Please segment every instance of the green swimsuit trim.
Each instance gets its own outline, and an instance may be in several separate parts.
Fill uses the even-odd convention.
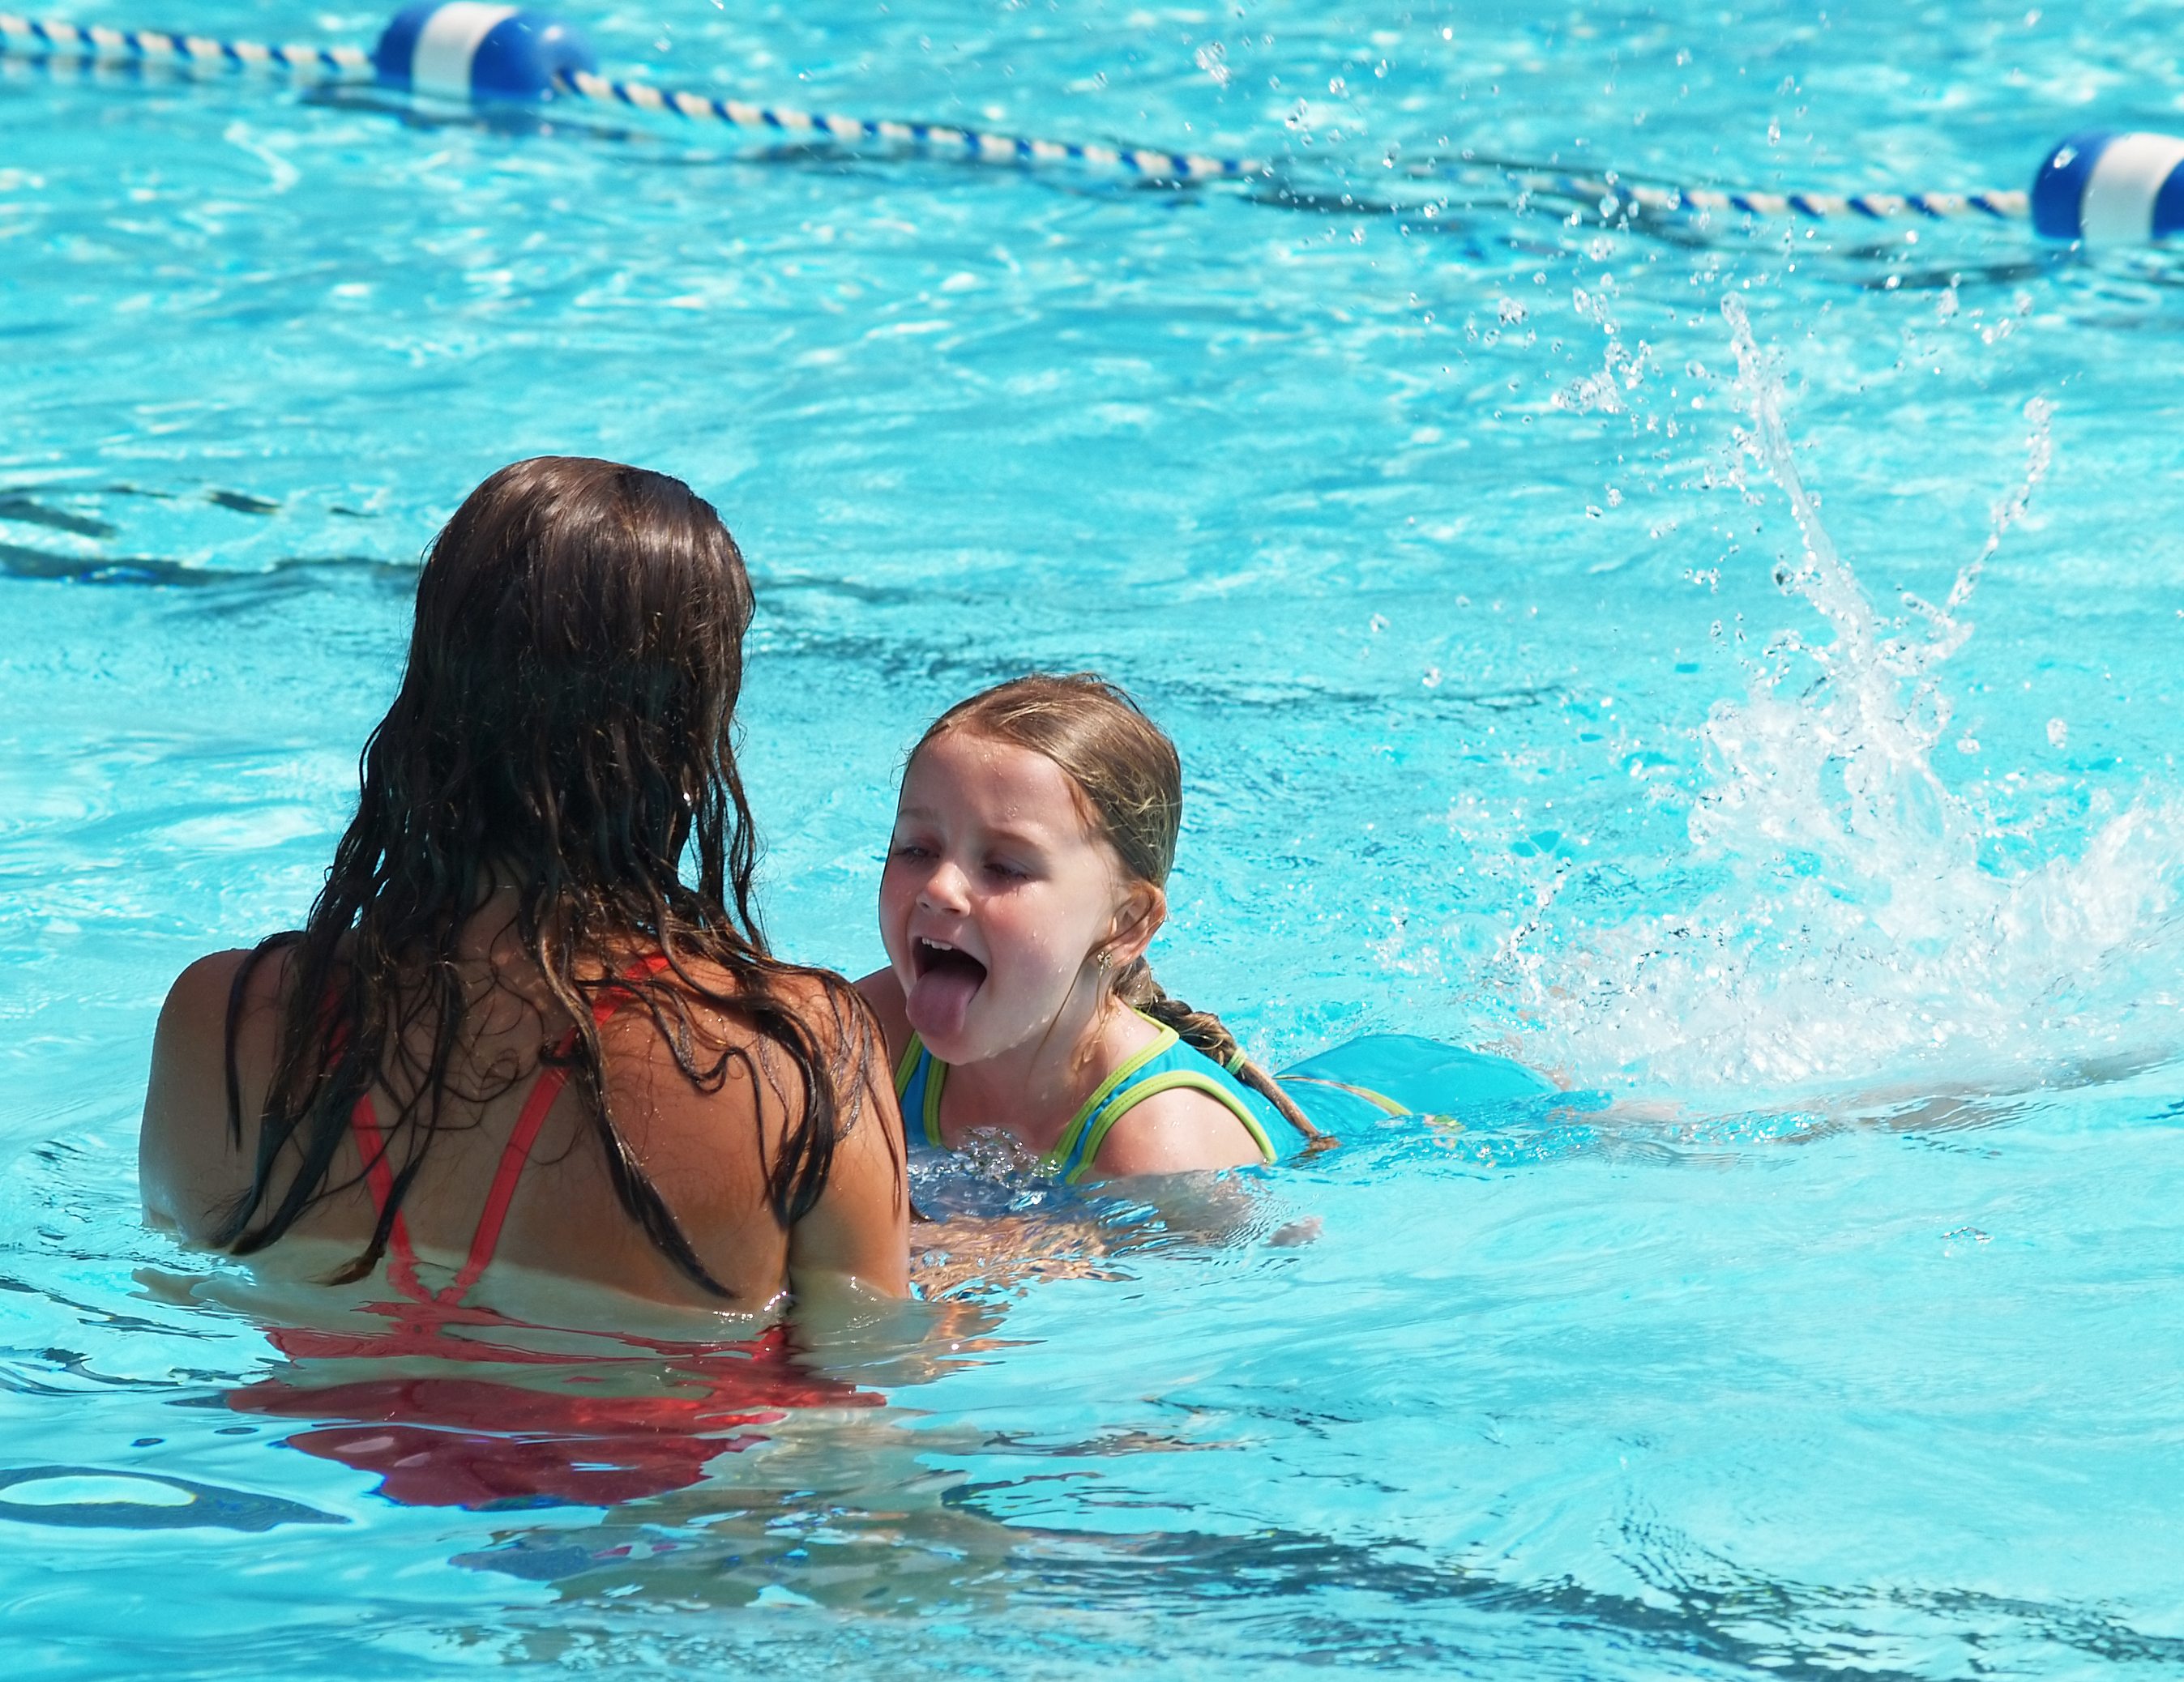
[[[1223,1105],[1243,1126],[1268,1163],[1279,1156],[1265,1128],[1233,1076],[1195,1049],[1180,1041],[1173,1028],[1139,1013],[1158,1030],[1156,1038],[1112,1072],[1089,1096],[1040,1162],[1040,1169],[1073,1184],[1087,1177],[1110,1131],[1133,1107],[1161,1092],[1177,1089],[1197,1089]],[[948,1066],[933,1058],[914,1032],[894,1071],[895,1090],[908,1119],[913,1112],[928,1145],[944,1149],[939,1112]]]

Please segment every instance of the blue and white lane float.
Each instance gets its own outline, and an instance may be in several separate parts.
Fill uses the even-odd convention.
[[[0,56],[94,58],[136,63],[302,70],[326,78],[375,81],[387,89],[480,104],[540,103],[564,97],[766,133],[776,139],[873,145],[1018,169],[1060,166],[1125,174],[1150,181],[1177,183],[1272,176],[1268,161],[1017,136],[948,125],[870,120],[762,105],[599,75],[593,51],[576,28],[545,14],[467,0],[426,0],[397,14],[370,54],[349,47],[275,47],[148,31],[125,31],[0,14]]]
[[[376,80],[382,86],[439,97],[480,102],[538,100],[550,96],[563,76],[596,72],[598,58],[582,34],[560,19],[511,7],[463,0],[433,4],[429,0],[401,11],[384,30],[371,55]]]
[[[2031,214],[2036,231],[2046,237],[2102,245],[2142,244],[2184,231],[2184,139],[2153,133],[2088,131],[2070,136],[2050,153],[2036,175],[2031,194]]]
[[[540,101],[560,95],[799,138],[914,148],[1017,167],[1065,164],[1128,171],[1152,180],[1188,181],[1268,175],[1271,166],[1258,160],[1034,139],[941,125],[864,119],[758,105],[598,75],[597,58],[578,31],[544,14],[468,0],[424,0],[400,13],[382,35],[373,56],[382,86],[479,101]]]
[[[542,103],[561,97],[765,133],[775,138],[886,148],[1022,170],[1050,167],[1117,172],[1157,183],[1279,180],[1281,169],[1272,160],[1024,137],[948,125],[862,118],[764,105],[604,76],[580,31],[552,15],[471,0],[424,0],[397,14],[370,54],[352,47],[281,46],[0,15],[0,55],[82,58],[287,72],[320,80],[370,80],[387,88],[475,103]],[[2151,134],[2090,132],[2071,136],[2049,153],[2031,191],[1846,194],[1730,191],[1713,187],[1662,185],[1507,165],[1440,159],[1407,171],[1412,180],[1449,175],[1497,177],[1518,191],[1596,206],[1604,220],[1627,214],[1884,222],[1900,219],[2031,220],[2042,237],[2095,244],[2145,243],[2184,231],[2184,139]]]

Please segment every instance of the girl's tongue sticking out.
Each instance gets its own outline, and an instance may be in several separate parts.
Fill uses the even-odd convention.
[[[912,961],[916,974],[905,998],[906,1014],[914,1030],[927,1041],[951,1039],[961,1033],[971,1003],[987,978],[987,966],[960,949],[920,937],[912,942]]]

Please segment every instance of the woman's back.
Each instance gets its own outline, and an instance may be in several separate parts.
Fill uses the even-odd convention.
[[[545,457],[502,469],[470,496],[427,552],[403,683],[365,751],[359,804],[304,929],[192,965],[162,1012],[140,1152],[147,1212],[198,1242],[337,1282],[385,1272],[403,1296],[451,1309],[526,1272],[675,1301],[754,1312],[822,1278],[849,1274],[882,1291],[906,1289],[906,1200],[901,1142],[874,1027],[845,981],[772,959],[751,906],[755,842],[732,744],[751,594],[738,552],[713,510],[677,481],[609,463]]]
[[[693,1011],[700,1046],[712,1054],[749,1054],[760,1079],[733,1058],[717,1091],[694,1089],[646,1012],[611,994],[599,1029],[609,1087],[634,1161],[654,1183],[721,1295],[702,1288],[673,1265],[625,1210],[593,1134],[596,1117],[580,1083],[566,1079],[567,1028],[519,955],[505,950],[471,959],[462,979],[476,1000],[476,1031],[451,1073],[431,1158],[401,1199],[399,1247],[389,1246],[393,1273],[410,1250],[425,1289],[446,1295],[470,1263],[495,1270],[465,1300],[504,1301],[510,1270],[582,1282],[656,1301],[760,1312],[775,1304],[796,1273],[807,1294],[827,1277],[899,1292],[906,1256],[889,1104],[874,1089],[882,1072],[867,1059],[866,1089],[838,1094],[850,1124],[835,1153],[825,1193],[793,1229],[777,1223],[768,1203],[768,1170],[801,1095],[800,1073],[727,1011]],[[248,1195],[283,1000],[292,969],[277,951],[248,976],[235,1048],[242,1139],[229,1138],[223,1043],[231,993],[254,955],[227,951],[199,961],[176,983],[161,1020],[142,1139],[141,1174],[148,1214],[193,1243],[213,1244],[234,1203]],[[381,1070],[358,1106],[326,1178],[336,1189],[310,1206],[265,1259],[289,1273],[333,1273],[370,1245],[398,1158],[380,1123],[411,1098]],[[827,1014],[823,989],[815,983],[794,990],[814,1016]],[[285,1194],[293,1170],[268,1188],[275,1199]]]

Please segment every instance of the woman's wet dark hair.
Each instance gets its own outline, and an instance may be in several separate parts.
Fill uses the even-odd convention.
[[[272,950],[288,949],[289,981],[250,1189],[229,1213],[217,1241],[239,1255],[272,1245],[315,1202],[355,1183],[327,1184],[359,1096],[381,1080],[400,1105],[385,1137],[393,1186],[369,1245],[336,1281],[369,1274],[436,1136],[528,1075],[531,1067],[471,1070],[463,1058],[475,1010],[454,961],[465,923],[497,888],[515,889],[515,932],[577,1035],[570,1060],[621,1204],[682,1274],[723,1295],[616,1125],[593,1008],[604,992],[624,988],[641,1003],[694,1088],[719,1090],[734,1067],[784,1092],[772,1051],[794,1065],[801,1094],[767,1169],[769,1204],[785,1228],[816,1203],[865,1080],[875,1044],[870,1018],[844,981],[771,959],[752,900],[756,841],[732,740],[753,595],[739,551],[713,508],[676,478],[603,460],[542,456],[502,468],[471,493],[426,552],[406,670],[397,696],[361,755],[361,797],[304,929],[262,944],[234,984],[227,1022],[228,1120],[237,1146],[243,1136],[235,1041],[250,971]],[[756,1050],[717,1050],[693,1007],[727,1013],[755,1032]],[[789,977],[816,979],[832,1032],[819,1031],[785,996]],[[629,974],[632,961],[656,951],[668,961],[654,977]],[[565,1030],[541,1022],[543,1048]]]

